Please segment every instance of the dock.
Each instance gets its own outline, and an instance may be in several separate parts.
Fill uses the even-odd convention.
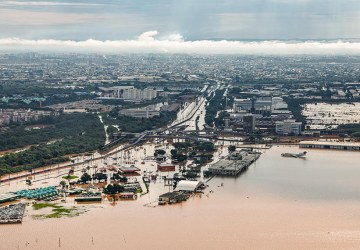
[[[249,166],[253,163],[260,157],[261,153],[255,152],[240,151],[235,154],[232,154],[225,159],[222,159],[215,163],[210,166],[208,170],[212,175],[227,176],[237,176],[241,173],[248,169]]]
[[[360,151],[360,143],[354,142],[344,142],[324,141],[302,141],[299,143],[299,147],[302,148],[322,149],[344,150],[355,151]]]

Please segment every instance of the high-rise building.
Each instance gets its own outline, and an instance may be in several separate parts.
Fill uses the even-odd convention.
[[[278,121],[276,123],[276,133],[278,134],[287,135],[294,134],[292,135],[297,135],[301,134],[302,128],[302,122],[297,122],[293,119],[288,119],[290,120]]]
[[[229,128],[230,126],[230,119],[229,118],[225,118],[224,121],[225,128]]]
[[[243,126],[244,132],[249,133],[253,133],[255,129],[255,116],[250,114],[251,115],[247,115],[243,117]]]
[[[233,107],[235,112],[240,112],[244,111],[249,113],[256,114],[269,115],[271,114],[272,106],[272,98],[270,97],[261,97],[257,99],[249,99],[251,98],[243,99],[239,99],[235,98],[234,101]]]

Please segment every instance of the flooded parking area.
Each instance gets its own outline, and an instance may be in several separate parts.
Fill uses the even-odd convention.
[[[339,104],[323,103],[314,103],[310,104],[304,104],[302,114],[305,116],[311,129],[316,129],[337,128],[340,124],[359,123],[360,121],[360,103],[343,103]]]

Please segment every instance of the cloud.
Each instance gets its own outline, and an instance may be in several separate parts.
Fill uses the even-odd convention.
[[[182,36],[178,34],[174,34],[162,39],[156,39],[158,31],[149,31],[142,34],[135,40],[107,40],[103,41],[91,39],[82,41],[42,39],[43,40],[30,40],[14,38],[6,38],[0,39],[0,51],[23,51],[84,52],[119,53],[175,53],[198,54],[231,54],[254,55],[298,55],[302,54],[315,55],[360,55],[360,42],[337,41],[335,42],[319,42],[315,41],[301,42],[268,41],[258,42],[229,41],[225,40],[219,41],[209,40],[187,41],[183,40]]]
[[[7,26],[20,25],[18,26],[39,25],[45,26],[52,25],[87,23],[90,21],[98,21],[102,19],[100,15],[84,13],[68,13],[46,12],[28,11],[20,10],[16,10],[0,9],[0,28],[5,25]]]
[[[79,3],[61,2],[55,2],[37,1],[25,1],[27,2],[19,1],[0,1],[0,6],[100,6],[104,4],[90,3]]]
[[[158,31],[148,31],[143,33],[138,37],[138,41],[148,42],[155,41],[155,36],[158,35]]]

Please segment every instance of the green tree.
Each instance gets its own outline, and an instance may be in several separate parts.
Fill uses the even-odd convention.
[[[215,150],[215,148],[214,143],[210,142],[198,142],[196,145],[197,150],[200,151],[211,152]]]
[[[231,145],[227,147],[229,148],[228,149],[229,153],[231,153],[235,151],[236,151],[236,146],[232,145]]]
[[[100,173],[97,173],[93,175],[93,179],[99,181],[97,182],[102,182],[107,180],[107,174],[99,172]]]
[[[115,183],[116,184],[110,184],[105,187],[103,191],[105,194],[110,195],[112,196],[114,201],[115,201],[115,195],[124,191],[124,187],[120,185]]]
[[[67,184],[65,180],[63,180],[59,183],[62,188],[62,189],[66,189],[65,188]]]
[[[128,178],[127,180],[127,177],[121,176],[120,173],[114,173],[112,177],[111,178],[112,180],[117,181],[123,182],[127,182]]]
[[[177,150],[176,149],[172,149],[170,152],[172,156],[173,157],[177,155]]]
[[[160,155],[165,155],[166,153],[166,151],[162,149],[157,149],[156,151],[155,149],[154,157],[156,157]]]
[[[89,175],[91,174],[85,173],[80,177],[80,178],[79,182],[83,183],[87,183],[92,180],[91,176]]]
[[[183,162],[187,160],[187,156],[183,154],[179,154],[175,156],[174,159],[175,160],[177,160],[179,162]]]

